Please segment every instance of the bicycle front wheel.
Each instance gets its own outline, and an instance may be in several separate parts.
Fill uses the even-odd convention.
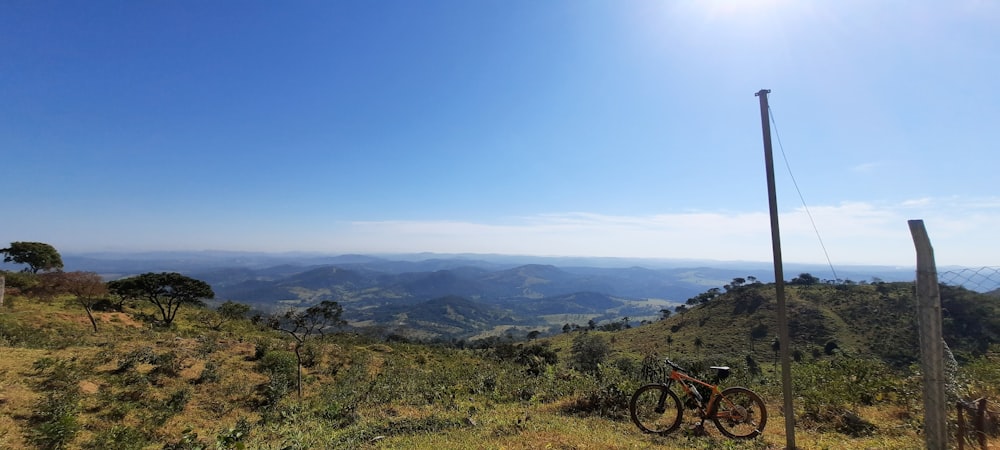
[[[748,389],[740,387],[731,387],[722,391],[720,397],[716,400],[715,413],[711,415],[713,421],[720,432],[730,438],[739,439],[749,439],[758,436],[764,429],[767,419],[767,413],[764,402],[759,395]]]
[[[632,421],[645,433],[651,433],[665,435],[674,431],[680,426],[682,420],[683,408],[679,398],[664,384],[649,384],[639,388],[632,397],[629,404],[629,408]]]

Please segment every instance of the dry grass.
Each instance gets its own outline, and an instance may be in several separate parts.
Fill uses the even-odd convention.
[[[91,368],[81,382],[80,431],[67,448],[82,448],[116,425],[146,432],[146,448],[162,448],[165,443],[176,442],[189,430],[214,449],[215,438],[230,431],[242,419],[252,425],[246,448],[361,448],[384,449],[716,449],[759,450],[784,448],[786,440],[779,396],[768,397],[770,416],[764,435],[752,441],[730,441],[708,424],[709,436],[695,436],[683,429],[667,437],[642,434],[625,416],[605,417],[584,413],[568,414],[566,409],[592,382],[560,365],[541,375],[528,376],[521,367],[495,361],[485,352],[375,342],[344,335],[319,345],[316,366],[305,370],[305,395],[301,401],[290,392],[268,409],[261,407],[261,389],[269,380],[253,359],[257,339],[270,340],[277,349],[287,346],[280,335],[242,325],[218,334],[196,323],[197,310],[183,311],[175,330],[157,331],[127,315],[103,315],[101,332],[92,334],[85,316],[68,304],[20,301],[14,310],[0,309],[1,315],[46,329],[80,333],[75,345],[48,349],[0,344],[0,448],[29,448],[27,419],[41,396],[30,379],[33,363],[42,358],[61,358],[87,362]],[[857,413],[878,428],[872,436],[854,437],[800,427],[795,430],[798,447],[808,449],[910,449],[924,446],[911,411],[900,405],[857,408]],[[616,342],[613,357],[634,357],[651,348],[641,346],[646,331],[639,327],[626,334],[598,333]],[[127,370],[121,370],[124,356],[140,352],[147,346],[155,357],[172,354],[174,373],[158,373],[158,364],[144,361]],[[187,390],[190,397],[160,424],[148,418],[175,394]],[[549,345],[566,361],[575,332],[548,339]],[[503,391],[520,383],[538,394],[524,398]],[[149,385],[130,394],[126,374]],[[323,410],[336,403],[347,412]],[[206,381],[204,376],[212,365],[216,376]],[[372,386],[385,391],[365,393]],[[128,394],[140,397],[129,404]]]

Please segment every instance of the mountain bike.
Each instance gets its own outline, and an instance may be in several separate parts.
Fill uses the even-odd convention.
[[[629,405],[629,409],[632,421],[644,432],[662,435],[666,435],[674,431],[681,425],[685,407],[695,410],[700,420],[695,429],[703,433],[705,420],[712,420],[723,435],[735,439],[748,439],[756,437],[763,431],[767,420],[767,411],[763,400],[758,394],[744,387],[729,387],[721,391],[717,384],[711,384],[688,375],[685,370],[666,358],[665,362],[671,369],[669,377],[663,381],[642,386],[632,396]],[[716,371],[716,383],[729,376],[729,367],[713,366]],[[698,387],[708,388],[709,396],[706,402]],[[679,392],[685,398],[684,403],[672,389],[674,385],[679,386]]]

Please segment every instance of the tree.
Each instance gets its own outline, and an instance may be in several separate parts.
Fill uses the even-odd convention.
[[[664,320],[668,319],[671,315],[672,312],[668,309],[662,309],[660,310],[661,316],[660,320]]]
[[[600,335],[593,333],[583,333],[573,339],[571,350],[571,358],[573,367],[582,372],[593,374],[597,374],[599,366],[605,359],[610,352],[610,347]]]
[[[800,275],[792,279],[789,283],[791,285],[801,285],[805,286],[818,284],[820,281],[820,279],[808,273],[801,273]]]
[[[345,323],[341,318],[344,309],[335,301],[323,301],[318,304],[304,310],[290,309],[281,315],[274,315],[269,318],[268,325],[273,329],[287,333],[295,340],[294,351],[298,365],[297,380],[298,397],[302,397],[302,360],[301,349],[308,338],[314,334],[322,335],[325,328],[332,326],[339,326]]]
[[[4,263],[13,262],[19,264],[25,264],[29,267],[25,270],[36,274],[40,271],[61,270],[64,266],[60,255],[54,247],[48,244],[39,242],[12,242],[9,248],[0,249],[0,253],[4,254]]]
[[[180,307],[185,304],[203,306],[205,299],[214,299],[214,293],[211,287],[203,281],[188,277],[178,273],[150,273],[110,282],[107,288],[121,298],[134,298],[148,300],[158,308],[164,326],[171,325]]]
[[[778,337],[775,337],[771,344],[771,348],[774,353],[774,366],[776,370],[777,364],[779,355],[781,348],[781,343]]]
[[[687,305],[695,305],[704,304],[718,297],[722,294],[720,288],[711,288],[705,292],[697,295],[697,296],[688,299],[686,302]]]
[[[72,294],[77,302],[84,308],[93,328],[94,332],[98,333],[98,327],[93,312],[95,305],[102,301],[107,293],[107,287],[99,275],[91,272],[82,272],[78,271],[74,272],[61,273],[62,283],[65,287],[66,292]]]
[[[37,284],[30,289],[31,294],[43,298],[51,299],[61,295],[71,294],[75,301],[84,308],[95,332],[99,330],[93,312],[96,306],[102,302],[106,302],[105,297],[107,293],[106,285],[98,274],[90,272],[65,272],[58,271],[37,274]]]
[[[112,298],[112,305],[119,312],[123,311],[124,305],[126,301],[135,301],[144,299],[143,294],[142,283],[135,277],[108,281],[106,284],[108,291]]]
[[[237,320],[244,319],[250,310],[250,306],[248,305],[231,301],[226,301],[218,307],[215,311],[205,315],[203,319],[204,323],[214,330],[219,331],[224,323]]]

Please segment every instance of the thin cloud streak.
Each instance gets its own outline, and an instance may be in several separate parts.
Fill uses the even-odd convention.
[[[593,256],[763,261],[771,261],[770,222],[765,212],[688,212],[642,216],[620,216],[577,212],[512,218],[501,224],[454,221],[353,221],[337,232],[336,244],[346,251],[381,252],[493,253],[562,256]],[[828,263],[813,225],[814,221],[833,264],[858,264],[913,265],[915,256],[906,220],[923,219],[936,249],[939,265],[995,265],[998,247],[992,237],[994,225],[1000,221],[1000,203],[995,199],[947,200],[922,199],[892,205],[852,202],[810,208],[812,222],[803,208],[782,214],[779,218],[784,262]]]

